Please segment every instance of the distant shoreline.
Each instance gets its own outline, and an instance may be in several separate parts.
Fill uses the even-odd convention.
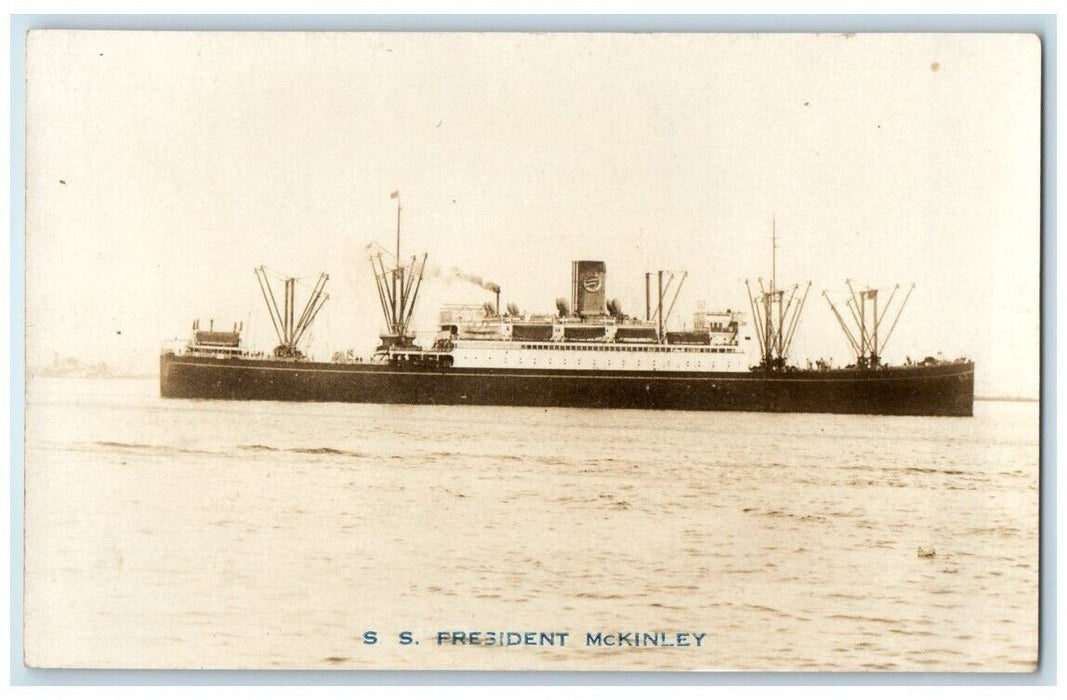
[[[976,395],[974,398],[975,401],[988,401],[1011,402],[1029,402],[1036,403],[1041,400],[1038,398],[1007,396],[980,396]]]
[[[42,379],[94,379],[109,380],[114,379],[129,380],[138,379],[136,380],[157,379],[159,373],[149,374],[119,374],[95,375],[84,375],[74,374],[64,375],[47,373],[47,371],[32,370],[27,373],[27,378]]]

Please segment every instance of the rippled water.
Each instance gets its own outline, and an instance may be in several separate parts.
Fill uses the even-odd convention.
[[[1038,406],[1033,403],[977,402],[974,418],[935,418],[193,401],[160,399],[153,380],[30,379],[26,453],[26,648],[29,662],[45,666],[256,668],[354,668],[864,670],[1032,670],[1037,659],[1038,571]],[[437,633],[458,631],[568,632],[566,647],[437,645]],[[586,647],[584,634],[628,632],[705,633],[701,647]],[[410,631],[419,644],[399,645],[401,631]],[[374,630],[380,642],[364,645],[363,632]]]

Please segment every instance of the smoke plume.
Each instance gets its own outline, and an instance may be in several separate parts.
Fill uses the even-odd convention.
[[[461,280],[472,284],[494,293],[500,293],[500,286],[493,282],[485,280],[482,276],[464,271],[454,266],[446,270],[435,264],[428,264],[423,271],[423,279],[438,279],[449,285],[453,280]],[[365,252],[372,253],[376,250],[389,254],[381,245],[375,242],[371,242],[365,245]]]
[[[466,272],[454,266],[446,270],[436,265],[428,265],[424,274],[425,278],[430,279],[440,279],[448,284],[455,280],[459,280],[467,282],[497,294],[501,288],[496,283],[484,280],[480,275]]]

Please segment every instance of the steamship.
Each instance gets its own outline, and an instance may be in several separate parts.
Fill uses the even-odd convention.
[[[324,291],[328,276],[321,275],[298,316],[294,279],[286,278],[280,306],[264,267],[255,271],[279,343],[271,353],[253,352],[243,346],[240,325],[227,332],[194,324],[191,339],[163,350],[160,360],[160,394],[166,398],[695,410],[954,416],[973,414],[974,363],[965,359],[947,361],[933,357],[901,366],[886,365],[881,356],[912,291],[894,288],[880,310],[877,289],[850,289],[844,311],[823,293],[854,352],[855,362],[841,369],[820,361],[803,368],[790,364],[789,352],[811,285],[780,288],[774,275],[754,288],[747,283],[749,311],[697,309],[685,330],[671,330],[668,324],[686,274],[664,271],[645,273],[645,314],[637,317],[624,314],[618,301],[607,298],[607,269],[602,261],[573,261],[570,299],[557,298],[555,313],[523,314],[514,305],[500,306],[500,287],[486,285],[497,297],[481,306],[445,306],[432,341],[419,345],[411,328],[411,318],[425,272],[426,256],[400,263],[398,210],[396,262],[388,266],[381,252],[371,258],[386,328],[379,345],[367,360],[337,352],[330,362],[312,361],[300,351],[301,341],[328,298]]]

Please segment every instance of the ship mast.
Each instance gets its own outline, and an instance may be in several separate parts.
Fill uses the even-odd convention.
[[[776,223],[772,217],[772,272],[768,288],[762,279],[758,280],[760,295],[754,295],[748,279],[745,282],[753,318],[757,327],[757,338],[759,342],[761,354],[761,368],[766,369],[780,370],[785,369],[794,334],[799,324],[801,313],[811,286],[810,280],[801,293],[799,284],[795,284],[788,290],[779,289],[777,285],[776,252],[777,248]],[[757,314],[757,307],[763,312]]]
[[[848,341],[857,359],[857,367],[876,369],[882,366],[883,352],[916,285],[912,284],[898,307],[886,333],[880,337],[880,330],[892,305],[900,284],[895,285],[890,294],[887,302],[879,313],[878,300],[879,290],[870,288],[861,289],[857,295],[851,280],[846,280],[849,294],[845,304],[852,321],[850,326],[825,289],[823,294]]]
[[[772,307],[776,300],[779,302],[778,306],[780,307],[780,296],[776,286],[776,251],[777,247],[776,232],[776,218],[772,216],[772,273],[770,283],[770,293],[766,295],[764,300],[766,311],[765,329],[768,335],[766,340],[765,347],[769,353],[772,346],[772,334],[775,326],[781,324],[772,324]],[[769,366],[771,359],[771,355],[765,354],[765,361]]]
[[[402,206],[398,189],[390,196],[395,198],[397,202],[396,233],[396,253],[395,258],[397,266],[392,272],[392,286],[393,290],[392,297],[396,300],[398,279],[401,273],[400,258],[400,223]],[[395,304],[393,307],[393,324],[396,325],[398,321],[397,313],[398,309]]]
[[[380,336],[382,343],[380,349],[413,347],[414,335],[410,331],[410,322],[423,277],[427,255],[423,255],[421,260],[414,256],[406,267],[401,261],[400,233],[401,209],[400,192],[395,190],[389,198],[397,200],[395,266],[387,269],[381,253],[371,256],[370,261],[374,272],[380,302],[388,331]]]

